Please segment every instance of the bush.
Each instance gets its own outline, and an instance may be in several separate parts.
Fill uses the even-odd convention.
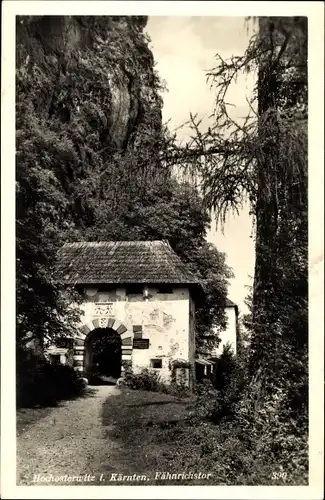
[[[190,389],[182,384],[177,385],[175,381],[169,384],[163,382],[160,376],[157,372],[150,370],[147,367],[138,373],[134,373],[129,365],[125,370],[125,374],[122,380],[122,385],[129,387],[130,389],[156,392],[160,392],[171,395],[176,396],[180,398],[190,396]]]
[[[209,413],[213,420],[218,421],[224,417],[232,417],[236,411],[236,406],[242,395],[247,382],[245,366],[241,362],[235,355],[231,347],[226,345],[217,361],[213,377],[213,386],[215,390],[211,392],[211,384],[208,383],[210,393],[206,399],[209,399]],[[197,389],[202,392],[201,384]]]
[[[55,405],[58,401],[78,396],[83,392],[84,385],[81,379],[72,367],[65,365],[52,365],[43,357],[37,356],[22,349],[18,349],[17,356],[17,380],[16,385],[17,393],[17,407],[24,407],[44,406]]]
[[[272,397],[260,397],[261,387],[246,386],[240,398],[233,399],[230,387],[224,394],[225,398],[220,400],[220,392],[213,388],[212,384],[207,382],[196,387],[197,400],[188,421],[192,432],[186,431],[193,443],[200,443],[200,451],[195,451],[196,459],[201,461],[202,468],[207,467],[219,479],[219,484],[272,485],[289,485],[308,484],[308,428],[298,427],[293,420],[282,414],[282,407],[285,395],[278,392],[274,393]],[[185,439],[184,435],[180,437],[180,442]]]
[[[308,484],[308,422],[306,409],[302,408],[298,419],[292,411],[292,407],[288,403],[288,398],[293,396],[285,388],[274,385],[271,392],[267,387],[263,371],[249,381],[245,364],[227,346],[218,360],[213,381],[206,380],[195,385],[196,401],[187,423],[192,426],[191,439],[200,443],[200,459],[219,479],[219,484],[235,484],[258,485],[264,484],[283,485]],[[293,393],[300,394],[303,377],[297,377],[297,388]]]
[[[125,371],[125,375],[123,381],[123,385],[127,386],[132,389],[143,390],[155,392],[159,392],[162,391],[165,385],[162,381],[158,373],[145,368],[140,372],[135,374],[131,369]]]
[[[223,351],[217,360],[213,379],[214,385],[217,390],[222,391],[226,390],[230,383],[234,372],[236,368],[237,364],[235,354],[230,346],[226,344],[223,348]]]

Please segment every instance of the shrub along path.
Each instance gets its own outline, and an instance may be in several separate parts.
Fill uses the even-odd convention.
[[[107,386],[90,387],[84,396],[77,399],[63,402],[58,406],[48,411],[42,418],[21,431],[17,438],[17,485],[32,485],[36,484],[47,485],[88,485],[99,484],[101,471],[104,466],[105,472],[110,470],[109,456],[114,444],[105,442],[101,418],[102,406],[109,396],[119,392],[115,386]],[[42,476],[52,481],[35,482],[35,477],[40,480]],[[86,474],[95,477],[93,481],[85,476]],[[53,482],[53,478],[59,478],[59,482]],[[63,476],[75,477],[73,480]]]

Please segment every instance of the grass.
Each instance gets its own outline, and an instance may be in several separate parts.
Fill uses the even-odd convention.
[[[146,476],[147,485],[273,485],[306,484],[304,479],[286,472],[278,464],[252,449],[248,449],[247,442],[239,429],[233,429],[229,423],[214,424],[205,419],[192,419],[194,407],[194,399],[181,399],[174,396],[153,392],[134,390],[124,388],[119,395],[109,398],[104,405],[102,417],[107,439],[117,444],[116,455],[110,457],[112,464],[115,460],[119,465],[115,470],[119,473],[129,476],[134,474]],[[162,472],[173,474],[207,474],[205,478],[172,478],[164,479]],[[110,475],[112,468],[105,472]]]
[[[175,461],[175,456],[179,454],[178,449],[179,443],[173,439],[173,435],[186,425],[190,412],[192,402],[189,398],[183,399],[170,395],[154,392],[125,389],[124,388],[118,396],[110,397],[106,402],[103,409],[103,426],[111,426],[106,438],[116,441],[121,445],[118,452],[120,462],[124,465],[118,470],[123,474],[145,474],[151,479],[146,484],[167,484],[165,480],[155,480],[156,472],[167,471],[171,473],[179,473],[185,471],[182,462]],[[179,484],[176,481],[168,481],[168,484]],[[121,461],[121,451],[124,455]]]

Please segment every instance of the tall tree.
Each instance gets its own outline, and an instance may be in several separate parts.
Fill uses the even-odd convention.
[[[246,198],[250,201],[255,229],[255,266],[252,309],[252,333],[250,367],[251,377],[262,376],[264,386],[272,391],[275,385],[287,385],[297,376],[306,388],[307,370],[306,360],[308,331],[307,242],[307,18],[259,18],[258,31],[251,38],[244,56],[233,56],[228,61],[217,56],[218,65],[207,74],[216,91],[216,107],[209,131],[202,131],[197,116],[191,116],[192,138],[185,148],[170,147],[167,155],[174,162],[198,172],[207,206],[215,211],[219,222],[224,222],[226,213],[230,210],[239,212]],[[255,88],[252,97],[249,101],[250,111],[245,120],[235,122],[228,110],[227,92],[236,77],[243,72],[253,72],[257,75]],[[302,399],[306,402],[306,390],[301,388]]]

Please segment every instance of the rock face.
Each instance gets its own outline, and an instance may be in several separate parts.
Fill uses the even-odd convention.
[[[27,98],[30,91],[29,107],[47,119],[53,120],[57,126],[61,124],[72,126],[74,133],[71,139],[74,143],[84,140],[89,141],[89,135],[94,135],[93,140],[99,142],[102,148],[107,148],[112,151],[142,146],[142,138],[148,132],[153,135],[160,132],[162,101],[157,91],[157,77],[154,70],[154,61],[144,31],[147,20],[144,16],[22,16],[17,18],[17,71],[19,99],[21,105],[22,96]]]

